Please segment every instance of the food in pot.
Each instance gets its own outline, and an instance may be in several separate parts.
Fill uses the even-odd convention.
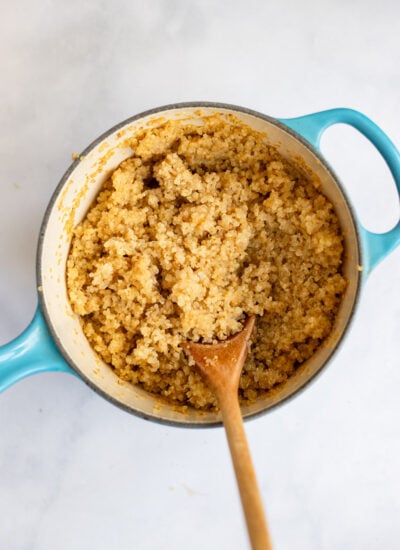
[[[155,128],[141,129],[128,140],[133,154],[111,174],[85,218],[75,229],[67,264],[67,285],[72,308],[81,319],[83,330],[92,347],[119,377],[173,402],[205,410],[216,407],[215,397],[189,363],[181,345],[184,340],[215,342],[240,331],[245,316],[257,315],[252,347],[241,374],[240,395],[242,402],[248,402],[286,382],[305,360],[311,357],[332,330],[347,283],[342,273],[343,237],[333,206],[319,190],[319,182],[298,163],[283,158],[264,135],[253,130],[230,115],[213,115],[196,124],[179,121],[166,122]]]

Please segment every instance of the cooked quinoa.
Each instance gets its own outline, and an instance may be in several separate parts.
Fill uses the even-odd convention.
[[[174,403],[187,404],[199,409],[213,408],[216,404],[214,396],[190,365],[181,345],[185,340],[215,342],[240,331],[245,316],[257,315],[252,347],[241,375],[240,394],[242,401],[251,401],[287,380],[303,362],[311,356],[331,331],[347,283],[341,272],[343,249],[341,230],[332,205],[318,189],[318,183],[294,163],[290,163],[268,144],[265,137],[233,118],[215,115],[204,119],[202,126],[177,121],[163,123],[159,128],[142,130],[129,140],[134,153],[111,174],[85,218],[75,229],[67,264],[67,287],[74,312],[80,316],[84,333],[93,348],[121,379],[131,382]]]

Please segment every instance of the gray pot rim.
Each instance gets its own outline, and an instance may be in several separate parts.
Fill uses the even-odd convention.
[[[218,102],[200,101],[189,101],[169,104],[153,108],[139,113],[126,119],[110,128],[89,144],[79,156],[87,156],[90,151],[109,136],[128,124],[132,123],[145,117],[154,115],[161,112],[189,108],[203,108],[224,109],[253,116],[266,121],[290,134],[296,139],[319,160],[338,187],[349,210],[356,234],[358,254],[362,262],[362,250],[360,233],[354,209],[343,186],[334,171],[326,160],[316,148],[300,134],[279,120],[254,110],[232,104]],[[71,358],[63,345],[62,340],[56,333],[44,299],[43,292],[38,293],[39,304],[49,331],[58,350],[66,362],[79,376],[85,384],[112,404],[129,413],[140,418],[168,426],[190,428],[210,428],[223,426],[221,420],[204,423],[177,421],[163,418],[156,415],[146,414],[120,402],[90,381]],[[359,277],[350,315],[345,327],[327,359],[316,372],[306,379],[304,383],[290,394],[267,408],[244,416],[244,420],[252,420],[264,415],[289,402],[300,394],[319,378],[336,355],[351,327],[359,301],[361,286],[361,277]],[[58,183],[47,205],[40,229],[36,255],[36,273],[37,287],[43,287],[42,268],[42,256],[44,237],[51,212],[58,197],[69,177],[81,161],[77,158],[71,164]]]

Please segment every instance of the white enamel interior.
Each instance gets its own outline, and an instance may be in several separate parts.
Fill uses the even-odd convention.
[[[44,229],[39,260],[42,303],[48,322],[58,347],[71,365],[93,386],[116,403],[131,411],[144,416],[174,423],[193,424],[210,424],[219,420],[219,416],[212,413],[200,413],[191,409],[185,410],[162,402],[141,389],[118,379],[110,367],[101,361],[89,345],[83,333],[77,316],[73,313],[67,297],[65,275],[66,260],[71,240],[71,228],[81,221],[106,178],[123,160],[132,154],[131,149],[123,145],[124,140],[138,128],[145,126],[157,126],[163,120],[180,118],[201,123],[201,116],[222,112],[231,113],[253,128],[266,133],[269,142],[276,145],[282,154],[291,158],[300,158],[320,179],[323,191],[334,205],[344,231],[346,243],[345,271],[349,284],[338,318],[337,326],[326,343],[292,378],[282,389],[242,410],[246,417],[270,408],[302,388],[322,367],[329,358],[341,338],[351,316],[359,283],[359,249],[357,235],[352,216],[341,191],[331,174],[315,154],[291,133],[273,122],[248,113],[220,107],[200,107],[196,106],[173,108],[129,122],[111,133],[107,137],[87,151],[85,157],[76,163],[67,180],[57,190],[47,217],[47,224]]]

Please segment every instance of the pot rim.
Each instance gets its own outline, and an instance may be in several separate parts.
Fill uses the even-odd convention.
[[[111,135],[127,125],[146,117],[168,111],[190,108],[203,108],[222,109],[245,114],[264,120],[290,134],[315,156],[321,163],[339,189],[342,195],[350,214],[355,232],[358,257],[363,266],[363,250],[361,244],[360,229],[355,212],[346,192],[331,166],[316,148],[300,134],[276,118],[272,117],[251,109],[227,103],[203,101],[193,101],[168,104],[143,111],[115,125],[103,133],[86,147],[79,156],[86,156],[97,146]],[[71,358],[55,330],[45,301],[43,292],[38,292],[40,305],[47,327],[58,350],[71,368],[78,374],[85,384],[112,404],[127,412],[143,419],[174,427],[203,428],[222,427],[222,421],[218,420],[207,422],[189,422],[167,419],[155,414],[147,414],[133,408],[119,401],[93,383]],[[288,395],[264,409],[251,413],[246,414],[242,419],[247,420],[255,419],[266,414],[287,403],[302,393],[313,382],[317,379],[331,362],[346,337],[353,322],[359,301],[362,279],[359,274],[357,281],[355,294],[347,322],[340,336],[335,343],[329,356],[323,363],[318,370],[308,377],[301,385]],[[47,205],[40,229],[36,255],[36,275],[37,287],[45,286],[42,275],[42,256],[44,239],[49,219],[55,204],[64,186],[80,162],[78,157],[71,164],[59,181]]]

